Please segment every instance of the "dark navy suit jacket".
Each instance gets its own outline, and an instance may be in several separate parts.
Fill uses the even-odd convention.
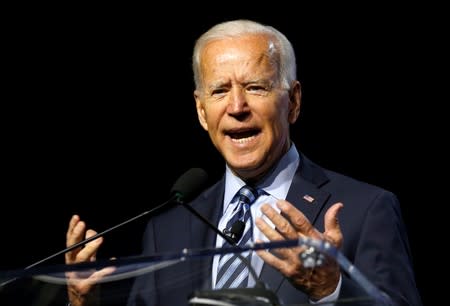
[[[402,220],[399,204],[395,195],[383,189],[322,168],[309,160],[305,156],[301,156],[301,163],[297,170],[286,199],[303,212],[318,230],[323,231],[324,214],[331,205],[340,201],[345,205],[338,215],[344,239],[341,251],[374,285],[387,294],[399,305],[422,305],[416,286],[406,230]],[[187,305],[189,296],[196,290],[211,288],[212,258],[201,258],[165,268],[153,273],[148,273],[136,279],[129,298],[129,306],[145,305],[172,306]],[[143,255],[168,252],[179,252],[184,248],[192,249],[211,248],[215,246],[216,233],[181,205],[152,218],[147,227],[143,239]],[[268,265],[264,264],[260,277],[278,296],[282,304],[299,304],[308,302],[308,296],[295,288],[279,273]],[[224,178],[206,190],[189,204],[214,224],[218,224],[222,210],[224,190]],[[339,298],[365,296],[365,291],[343,272],[343,280]],[[315,199],[311,202],[304,199],[305,194]]]

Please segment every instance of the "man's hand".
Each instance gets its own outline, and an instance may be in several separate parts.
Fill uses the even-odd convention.
[[[289,279],[294,286],[307,294],[313,300],[318,300],[332,294],[335,290],[340,278],[340,268],[336,261],[326,255],[324,261],[320,266],[312,267],[307,267],[303,265],[300,254],[306,250],[306,245],[293,248],[275,249],[270,252],[262,250],[256,252],[265,262],[278,270]],[[284,200],[278,200],[277,205],[281,212],[281,214],[267,204],[263,205],[261,209],[262,213],[276,226],[273,228],[261,218],[255,220],[257,226],[270,241],[290,240],[309,237],[313,239],[325,240],[329,242],[334,246],[338,248],[342,245],[343,238],[338,221],[337,215],[343,204],[337,203],[330,207],[325,215],[325,231],[322,233],[313,227],[305,215],[288,202]]]
[[[84,270],[82,275],[78,272],[66,272],[66,276],[68,284],[68,295],[71,306],[79,306],[92,305],[97,303],[98,296],[94,292],[95,285],[100,279],[114,271],[114,267],[108,267],[100,270],[96,270],[91,273],[86,273]],[[81,246],[65,254],[65,264],[72,264],[84,262],[92,262],[96,260],[96,255],[99,248],[103,241],[102,236],[88,243],[83,247]],[[73,215],[70,221],[66,237],[66,246],[68,247],[81,241],[97,234],[97,232],[91,229],[87,230],[85,222],[81,221],[79,215]]]

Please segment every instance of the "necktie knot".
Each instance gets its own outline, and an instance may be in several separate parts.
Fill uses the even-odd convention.
[[[239,201],[244,203],[250,205],[253,203],[254,203],[258,196],[258,191],[250,186],[246,185],[245,185],[238,191],[239,195]]]

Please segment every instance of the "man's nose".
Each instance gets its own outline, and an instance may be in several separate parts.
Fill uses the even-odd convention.
[[[245,111],[247,106],[248,106],[247,101],[246,95],[245,94],[245,90],[241,88],[233,88],[231,92],[228,107],[228,112],[232,114],[237,114],[241,113]]]

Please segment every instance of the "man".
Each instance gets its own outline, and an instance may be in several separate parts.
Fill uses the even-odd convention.
[[[296,66],[293,48],[285,36],[274,28],[245,20],[237,20],[216,25],[198,39],[194,48],[193,67],[196,88],[194,94],[199,121],[226,162],[226,171],[222,179],[206,190],[189,204],[221,229],[227,230],[230,219],[237,215],[238,207],[248,207],[241,217],[245,225],[244,236],[250,233],[250,241],[274,241],[309,237],[327,241],[337,248],[377,287],[399,305],[421,305],[414,279],[407,236],[396,197],[390,192],[322,168],[312,162],[300,152],[291,140],[289,129],[296,121],[300,113],[301,87],[296,78]],[[257,274],[278,296],[282,304],[293,304],[325,302],[364,295],[364,291],[356,285],[332,258],[325,257],[322,264],[312,268],[303,264],[305,246],[253,253],[249,259]],[[242,282],[222,281],[223,259],[218,256],[204,265],[168,268],[141,277],[136,280],[130,295],[129,305],[185,305],[190,292],[199,288],[222,288],[222,283],[249,286],[255,284],[253,279],[242,274]],[[179,251],[184,248],[219,247],[224,246],[224,240],[181,206],[151,218],[144,236],[144,255]],[[70,245],[95,234],[75,215],[70,221],[66,244]],[[90,243],[84,248],[66,254],[66,263],[94,260],[102,239]],[[86,280],[84,284],[69,286],[69,296],[73,305],[81,305],[87,301],[92,282]],[[237,193],[244,186],[249,186],[256,191],[253,204],[239,204]],[[182,284],[174,284],[173,280],[184,273],[193,279]],[[100,277],[109,271],[99,271],[92,279]]]

